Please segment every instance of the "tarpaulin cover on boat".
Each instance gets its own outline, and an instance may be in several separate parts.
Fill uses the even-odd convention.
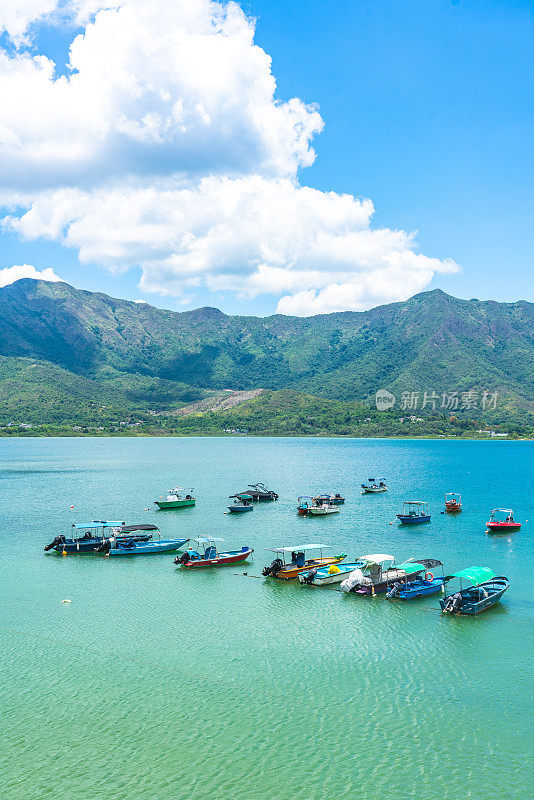
[[[72,525],[76,529],[92,528],[103,527],[120,527],[124,525],[124,521],[108,521],[94,520],[87,523],[76,523]]]
[[[489,568],[485,568],[473,566],[452,574],[453,577],[460,578],[464,578],[471,581],[473,585],[478,585],[495,577],[495,573]]]
[[[423,564],[414,562],[408,562],[397,566],[397,569],[402,570],[407,574],[411,574],[424,571],[426,568]]]

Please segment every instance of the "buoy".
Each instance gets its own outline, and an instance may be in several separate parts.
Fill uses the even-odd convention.
[[[72,509],[75,507],[73,506],[69,507]]]
[[[340,573],[340,570],[338,566],[334,564],[332,564],[329,568],[328,573],[331,575]]]
[[[67,553],[64,549],[62,552],[62,556],[66,556],[67,554]]]
[[[61,602],[63,603],[70,604],[72,601],[69,599],[63,599]]]

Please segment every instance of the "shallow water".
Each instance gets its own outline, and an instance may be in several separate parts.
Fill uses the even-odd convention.
[[[0,760],[1,796],[9,800],[169,800],[183,797],[244,800],[348,798],[492,798],[530,797],[533,781],[526,762],[532,711],[532,556],[534,448],[529,442],[243,439],[0,439],[1,633]],[[370,552],[388,552],[400,559],[436,556],[449,572],[477,563],[509,577],[512,584],[500,605],[477,618],[442,618],[436,596],[406,604],[269,581],[257,576],[272,557],[267,548],[320,540],[354,557]],[[42,546],[78,520],[106,518],[156,522],[167,537],[209,534],[223,537],[229,547],[254,546],[254,560],[248,565],[195,573],[177,570],[170,554],[126,559],[45,555]],[[342,491],[348,499],[340,514],[325,518],[297,518],[296,496],[325,490]],[[278,503],[256,505],[251,515],[224,515],[228,496],[260,479],[280,493]],[[175,483],[195,487],[196,508],[158,513],[152,501]],[[511,505],[524,529],[509,536],[487,536],[484,524],[493,506]],[[415,529],[397,526],[394,518],[404,499],[428,499],[433,522]],[[372,474],[386,475],[391,489],[383,495],[360,495],[359,483]],[[440,515],[445,490],[463,494],[464,511],[458,516]]]

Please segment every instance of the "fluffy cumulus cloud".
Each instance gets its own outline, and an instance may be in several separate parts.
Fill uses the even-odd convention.
[[[194,0],[78,0],[56,4],[47,0],[21,0],[17,16],[5,0],[0,0],[0,24],[17,46],[0,52],[0,202],[5,210],[2,225],[28,239],[49,238],[77,250],[81,263],[102,265],[115,272],[141,266],[143,291],[179,296],[201,285],[215,291],[231,291],[248,298],[267,293],[279,297],[278,311],[303,315],[350,308],[361,309],[379,302],[403,298],[428,286],[435,273],[457,270],[453,261],[442,261],[419,254],[412,234],[372,227],[373,206],[369,200],[312,189],[299,183],[299,171],[314,162],[313,140],[324,124],[317,109],[297,98],[279,102],[269,56],[254,43],[254,25],[237,4]],[[71,43],[68,73],[57,76],[54,62],[31,49],[31,30],[42,21],[85,26]]]
[[[39,271],[32,265],[25,264],[23,265],[15,265],[11,267],[0,269],[0,288],[11,284],[18,280],[25,278],[38,279],[51,282],[56,282],[61,280],[54,272],[52,268],[46,268]]]

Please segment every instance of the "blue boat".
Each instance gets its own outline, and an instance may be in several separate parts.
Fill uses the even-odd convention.
[[[392,600],[410,600],[420,597],[436,594],[442,590],[446,579],[443,574],[443,563],[434,559],[414,559],[414,567],[421,567],[421,571],[413,575],[408,575],[396,581],[387,592],[386,597]],[[436,570],[440,568],[441,575],[435,576],[431,570]]]
[[[155,540],[145,541],[140,541],[133,538],[126,539],[113,536],[105,539],[100,546],[96,548],[96,552],[108,556],[114,556],[151,555],[164,552],[171,552],[179,549],[189,542],[189,538],[171,539],[161,539],[159,529],[156,528],[159,538]]]
[[[71,537],[58,536],[44,548],[45,552],[52,550],[61,554],[91,554],[109,538],[113,537],[118,541],[132,539],[139,542],[149,541],[152,537],[153,532],[158,531],[157,525],[147,524],[127,525],[122,521],[93,520],[87,523],[73,523]]]
[[[227,507],[230,513],[241,513],[246,512],[253,511],[253,496],[246,494],[238,494],[230,496],[230,499],[235,499],[233,504]]]
[[[490,568],[474,566],[452,574],[445,580],[450,581],[457,578],[460,582],[460,590],[447,596],[439,601],[443,614],[475,615],[490,608],[498,602],[509,586],[509,579],[504,576],[496,576]],[[464,581],[470,584],[465,588],[461,588]]]
[[[401,524],[417,524],[429,522],[431,518],[428,512],[428,503],[424,501],[405,501],[403,505],[403,513],[396,515]]]
[[[356,569],[363,569],[367,563],[364,559],[360,559],[354,562],[348,563],[331,564],[327,566],[316,568],[312,568],[298,575],[299,582],[303,585],[325,586],[342,582],[347,575]]]

